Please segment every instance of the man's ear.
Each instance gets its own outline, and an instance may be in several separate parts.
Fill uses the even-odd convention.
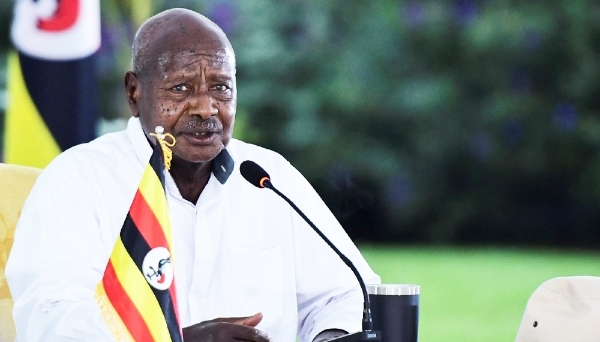
[[[128,71],[125,76],[124,81],[125,89],[127,98],[131,112],[134,117],[139,117],[139,105],[140,93],[141,89],[140,88],[141,84],[135,73]]]

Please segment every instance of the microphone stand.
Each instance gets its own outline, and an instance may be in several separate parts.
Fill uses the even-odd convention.
[[[282,198],[292,207],[335,252],[350,269],[354,274],[360,285],[364,299],[364,303],[362,325],[362,331],[345,335],[329,340],[327,341],[346,342],[358,342],[381,341],[381,331],[373,330],[373,325],[370,304],[369,295],[366,289],[366,286],[360,274],[349,258],[348,258],[323,234],[301,210],[286,196],[274,187],[267,177],[261,185],[270,189]]]

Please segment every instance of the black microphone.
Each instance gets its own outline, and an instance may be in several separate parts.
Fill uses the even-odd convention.
[[[314,230],[335,252],[350,269],[353,272],[359,283],[363,294],[364,302],[362,325],[362,331],[357,333],[345,335],[340,337],[329,340],[330,341],[346,342],[373,341],[381,341],[381,332],[372,330],[373,326],[370,304],[369,295],[366,289],[366,286],[360,274],[349,258],[344,255],[310,220],[293,202],[282,193],[274,187],[270,180],[270,175],[260,166],[251,160],[245,160],[240,166],[241,175],[251,184],[259,188],[267,188],[273,191],[287,202]]]

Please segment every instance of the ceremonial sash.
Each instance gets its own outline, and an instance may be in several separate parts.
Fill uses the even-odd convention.
[[[172,251],[171,228],[164,188],[164,180],[161,150],[157,145],[147,166],[108,263],[102,280],[97,288],[96,296],[104,318],[112,333],[118,341],[163,341],[182,342],[182,335],[178,315]]]

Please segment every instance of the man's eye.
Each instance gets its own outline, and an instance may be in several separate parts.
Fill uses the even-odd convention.
[[[190,90],[190,87],[184,84],[180,84],[182,85],[178,85],[172,88],[173,90],[178,91],[186,91]]]
[[[225,91],[231,89],[226,85],[219,85],[215,86],[215,88],[217,91]]]

